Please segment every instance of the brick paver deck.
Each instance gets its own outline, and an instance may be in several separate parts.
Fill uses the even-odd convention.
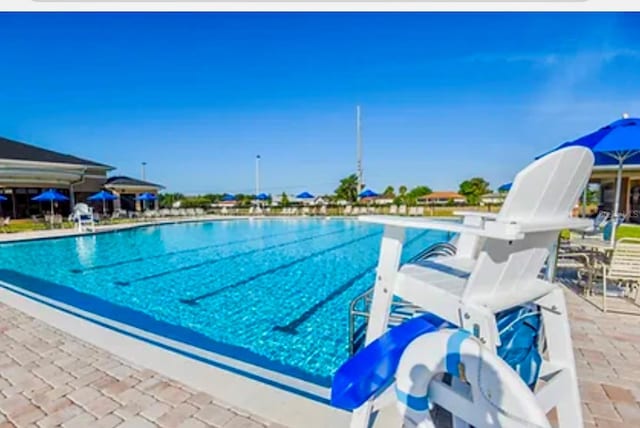
[[[269,422],[236,409],[232,409],[210,396],[193,390],[152,371],[143,369],[32,318],[13,308],[0,303],[0,428],[17,426],[40,427],[124,427],[128,428],[163,427],[213,427],[236,428],[273,427]],[[567,292],[572,321],[572,328],[586,427],[640,427],[640,317],[614,314],[604,314],[571,292]]]
[[[195,428],[208,427],[242,428],[277,427],[267,421],[228,406],[206,394],[197,391],[154,372],[136,366],[35,319],[13,308],[0,303],[0,428],[19,427],[109,428],[114,427],[130,428],[165,427]]]

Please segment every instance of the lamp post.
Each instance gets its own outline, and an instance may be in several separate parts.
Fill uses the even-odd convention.
[[[256,156],[255,173],[255,196],[259,195],[259,184],[260,186],[259,173],[260,161],[261,157],[262,156],[258,155]]]
[[[146,173],[145,168],[147,164],[147,162],[142,162],[141,165],[141,176],[142,180],[146,180]]]

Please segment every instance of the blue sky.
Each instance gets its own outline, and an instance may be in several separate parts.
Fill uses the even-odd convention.
[[[355,104],[362,104],[365,178],[368,186],[378,191],[387,185],[428,185],[435,190],[457,189],[460,180],[483,175],[495,188],[509,179],[535,156],[564,141],[578,137],[620,117],[623,112],[640,116],[640,14],[631,14],[355,13],[119,14],[0,14],[0,135],[118,166],[117,174],[140,176],[140,161],[147,161],[147,178],[166,185],[169,192],[253,192],[255,154],[262,155],[262,187],[267,192],[332,191],[341,177],[355,171]]]

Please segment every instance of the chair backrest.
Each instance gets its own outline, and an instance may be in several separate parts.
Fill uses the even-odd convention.
[[[640,281],[640,239],[636,238],[620,238],[617,242],[610,261],[609,270],[607,276],[615,279],[635,281],[636,282]]]
[[[88,205],[84,203],[77,203],[73,208],[73,214],[76,215],[90,215],[91,213],[90,209]]]
[[[389,212],[389,214],[394,215],[392,214],[397,214],[398,210],[398,209],[397,205],[391,205]]]
[[[605,223],[606,223],[610,216],[609,212],[605,211],[600,211],[596,216],[594,220],[594,229],[596,230]]]
[[[507,197],[495,221],[508,224],[513,222],[528,223],[549,223],[565,221],[569,218],[573,207],[587,183],[593,167],[594,157],[591,151],[583,147],[570,147],[549,154],[533,162],[517,174]],[[518,287],[537,278],[559,235],[558,229],[525,234],[524,239],[509,241],[487,238],[484,243],[467,283],[463,296],[463,300],[485,299],[504,293],[513,292]]]

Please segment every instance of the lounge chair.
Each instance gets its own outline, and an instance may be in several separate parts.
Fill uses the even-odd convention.
[[[201,216],[205,214],[205,212],[203,208],[197,207],[199,208],[195,208],[195,215],[197,216]]]
[[[306,206],[302,208],[302,215],[306,216],[310,215],[310,208]]]
[[[415,208],[415,215],[418,216],[424,216],[424,207],[422,206],[418,206],[416,207]]]
[[[319,209],[319,215],[327,215],[327,206],[325,205],[321,205]]]
[[[354,208],[350,205],[347,205],[344,210],[344,215],[347,216],[352,215],[353,209]]]
[[[566,305],[562,287],[540,277],[546,260],[552,257],[559,233],[562,229],[585,230],[592,223],[585,219],[570,218],[571,209],[589,180],[594,160],[593,153],[582,147],[573,147],[554,152],[532,163],[517,175],[501,210],[497,215],[469,215],[464,219],[477,225],[389,216],[361,217],[361,221],[385,225],[366,335],[366,347],[357,353],[351,365],[336,374],[331,394],[355,408],[351,428],[369,426],[371,410],[386,407],[395,389],[397,406],[404,418],[425,427],[432,426],[430,410],[435,403],[452,413],[455,427],[478,426],[520,427],[525,426],[550,427],[546,414],[556,407],[559,428],[571,428],[583,425],[582,414]],[[498,315],[530,308],[530,312],[515,319],[517,323],[529,317],[531,325],[542,324],[525,337],[533,343],[544,331],[547,347],[544,362],[526,368],[510,365],[499,357],[503,327],[499,331]],[[400,265],[405,228],[448,231],[458,233],[458,254]],[[386,333],[392,304],[398,297],[430,314],[407,322],[413,330],[399,326]],[[452,377],[451,385],[430,376],[444,371]],[[403,345],[389,353],[389,347],[401,341]],[[546,381],[533,390],[539,377]],[[343,376],[352,377],[346,388]],[[385,333],[385,340],[375,341]],[[394,388],[386,387],[395,380]],[[344,388],[336,388],[336,381]]]
[[[407,215],[407,206],[405,205],[400,205],[398,211],[398,215]]]
[[[398,212],[398,206],[396,205],[391,205],[389,209],[389,215],[396,215]]]
[[[617,242],[609,263],[604,265],[602,273],[603,280],[602,309],[606,313],[608,310],[607,304],[608,290],[608,286],[610,282],[615,282],[624,287],[624,294],[632,299],[635,303],[640,305],[640,239],[634,238],[621,238]]]
[[[6,228],[10,225],[11,219],[11,217],[6,217],[2,219],[2,221],[1,226],[3,230],[3,232],[6,232]]]

